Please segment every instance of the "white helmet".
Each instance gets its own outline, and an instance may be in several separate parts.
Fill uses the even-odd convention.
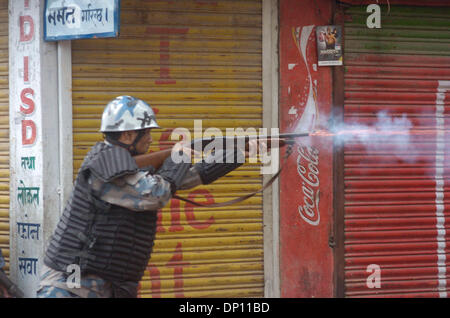
[[[107,104],[102,115],[100,132],[114,132],[134,130],[138,130],[148,128],[160,128],[156,121],[154,112],[150,106],[144,101],[131,96],[119,96]]]

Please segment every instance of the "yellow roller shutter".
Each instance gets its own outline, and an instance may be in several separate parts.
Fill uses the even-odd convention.
[[[6,262],[5,270],[9,273],[9,197],[9,86],[8,67],[9,63],[8,52],[8,0],[0,0],[0,247]]]
[[[98,132],[102,110],[108,101],[119,95],[133,95],[146,101],[156,109],[158,124],[165,129],[153,134],[154,143],[150,150],[158,150],[167,146],[171,129],[182,127],[193,129],[194,119],[201,119],[203,128],[216,127],[225,132],[226,127],[259,128],[262,124],[262,11],[262,0],[244,1],[233,0],[223,1],[150,1],[122,0],[120,37],[115,39],[80,40],[72,42],[74,170],[75,176],[88,149],[102,137]],[[223,208],[196,208],[174,199],[160,211],[157,238],[151,260],[140,286],[140,297],[230,297],[263,296],[264,286],[263,263],[263,229],[262,196],[257,196],[237,205]],[[259,188],[262,182],[258,166],[247,164],[210,186],[202,186],[179,194],[203,202],[222,202]]]

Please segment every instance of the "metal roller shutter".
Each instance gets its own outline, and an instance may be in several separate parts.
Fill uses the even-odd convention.
[[[450,198],[448,153],[450,85],[450,8],[404,7],[391,7],[389,15],[382,14],[382,29],[367,29],[365,5],[346,9],[345,20],[345,88],[344,123],[374,126],[381,111],[392,117],[390,130],[406,128],[401,123],[410,123],[409,132],[400,139],[393,135],[387,139],[373,134],[369,146],[357,141],[347,141],[344,146],[345,218],[345,297],[447,297],[449,288],[447,282],[449,275],[448,245],[449,233],[448,203]],[[377,265],[380,270],[380,286],[372,274],[376,274]]]
[[[151,152],[168,146],[171,128],[183,127],[193,129],[194,119],[202,119],[203,128],[216,127],[225,132],[226,127],[257,128],[262,126],[262,22],[261,18],[262,4],[260,0],[248,1],[149,1],[123,0],[121,4],[121,33],[119,39],[101,39],[72,41],[74,170],[75,175],[88,149],[103,136],[97,133],[104,104],[116,96],[126,94],[142,98],[156,109],[158,123],[164,130],[154,132]],[[195,208],[177,200],[171,200],[170,204],[160,211],[157,238],[151,260],[140,286],[140,297],[230,297],[263,296],[264,286],[263,263],[263,231],[262,196],[256,196],[237,205],[224,208]],[[179,194],[205,202],[222,202],[259,188],[262,182],[258,166],[248,164],[208,187],[202,186]]]
[[[9,63],[8,44],[8,0],[1,0],[0,3],[0,247],[6,263],[5,270],[9,272],[9,221],[9,86],[8,67]]]

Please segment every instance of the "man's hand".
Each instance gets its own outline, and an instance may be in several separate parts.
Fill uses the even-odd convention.
[[[266,153],[268,148],[266,140],[260,141],[262,140],[258,141],[257,139],[251,139],[246,145],[245,153],[245,157],[248,158],[256,158],[256,157],[258,153],[258,145],[259,147],[259,153]]]
[[[188,156],[188,158],[192,158],[193,155],[196,158],[201,158],[201,154],[198,152],[193,149],[195,148],[191,148],[190,144],[183,143],[182,141],[179,142],[177,142],[172,149],[172,152],[175,152],[180,155],[181,153],[179,152],[183,152],[183,155]]]

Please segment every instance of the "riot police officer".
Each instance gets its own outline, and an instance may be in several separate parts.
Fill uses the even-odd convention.
[[[136,297],[138,285],[150,258],[156,232],[157,210],[163,207],[177,190],[210,183],[240,166],[243,163],[198,163],[192,166],[189,160],[175,163],[169,155],[159,170],[155,171],[150,166],[146,169],[139,169],[133,156],[146,153],[151,142],[150,130],[159,128],[152,108],[145,101],[129,96],[120,96],[107,104],[103,112],[100,131],[104,133],[105,140],[94,145],[85,158],[77,175],[72,193],[46,250],[39,289],[37,297]],[[78,271],[81,275],[79,281],[75,275]]]

